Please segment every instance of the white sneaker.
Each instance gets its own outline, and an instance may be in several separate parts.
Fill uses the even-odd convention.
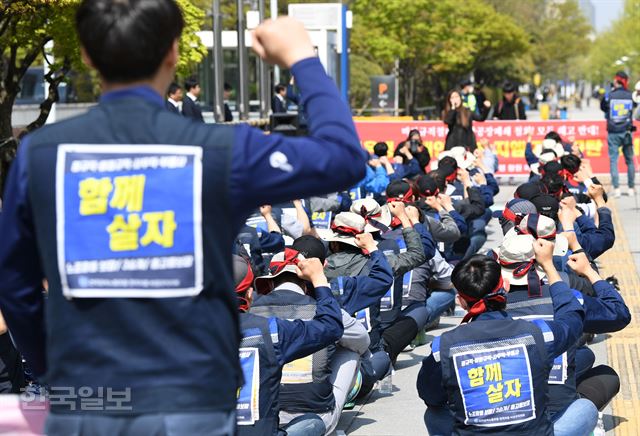
[[[615,188],[614,193],[614,198],[620,198],[621,196],[621,189],[619,188]]]
[[[633,188],[629,188],[628,191],[628,196],[632,197],[635,196],[635,192]]]

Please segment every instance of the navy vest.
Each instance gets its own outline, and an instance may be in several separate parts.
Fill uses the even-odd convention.
[[[235,231],[229,211],[228,185],[234,128],[199,124],[169,112],[163,107],[137,97],[121,97],[101,104],[82,116],[42,128],[29,137],[28,149],[29,193],[40,252],[40,260],[49,284],[46,308],[48,370],[46,384],[79,390],[82,386],[87,397],[105,400],[105,409],[91,413],[132,414],[234,409],[241,373],[238,357],[239,335],[237,302],[231,275],[231,253]],[[103,282],[119,290],[126,282],[131,287],[156,287],[155,298],[64,298],[63,290],[89,288],[85,295],[90,297]],[[146,184],[119,183],[116,179],[119,173],[109,171],[121,164],[112,157],[132,157],[129,163],[145,167]],[[155,144],[169,144],[172,153],[179,155],[181,150],[195,150],[188,160],[194,169],[184,168],[187,174],[195,174],[195,166],[201,165],[202,182],[198,184],[195,177],[179,177],[173,170],[185,163],[180,158],[163,161],[156,155],[162,147]],[[89,260],[111,251],[137,271],[113,270],[114,264]],[[165,288],[183,284],[193,286],[193,295],[169,298],[159,297]],[[79,144],[84,151],[79,154],[65,149],[58,144]],[[201,208],[202,223],[182,218]],[[201,252],[202,258],[194,256],[163,258],[163,253],[181,254]],[[94,159],[112,159],[107,165],[99,167],[90,162],[95,147]],[[61,211],[76,227],[57,222]],[[52,411],[68,412],[70,407],[52,405]],[[65,245],[65,259],[59,259],[59,242]],[[106,402],[117,394],[124,399],[118,404]],[[162,227],[154,213],[165,210]],[[64,207],[56,207],[56,193],[64,200]],[[201,279],[191,272],[190,268],[201,269]],[[184,233],[201,234],[200,242]],[[59,156],[64,157],[71,167],[66,169]],[[155,159],[145,162],[145,153]],[[155,233],[150,220],[155,216]],[[181,206],[175,202],[190,199]],[[120,187],[120,199],[115,198]],[[95,231],[86,230],[90,224]]]
[[[269,319],[249,313],[241,313],[240,318],[242,337],[239,356],[243,370],[245,383],[239,393],[237,408],[238,436],[251,436],[274,435],[278,434],[279,412],[279,406],[278,401],[282,371],[276,356],[274,345],[278,340],[277,324],[274,318]]]
[[[461,435],[488,434],[553,435],[553,427],[546,412],[548,367],[544,335],[540,328],[531,322],[508,319],[478,320],[458,327],[435,339],[432,345],[434,359],[441,362],[443,385],[447,393],[449,406],[455,416],[454,433]],[[549,328],[542,322],[541,328]],[[552,334],[550,330],[544,334]]]
[[[611,133],[622,133],[628,131],[632,124],[633,102],[632,93],[622,88],[612,90],[608,97],[609,112],[605,114],[607,121],[607,131]]]
[[[549,411],[552,415],[565,409],[577,398],[575,372],[575,361],[576,343],[569,350],[556,358],[549,374],[549,400],[548,405]],[[549,291],[549,286],[546,284],[540,287],[541,296],[529,296],[526,286],[512,286],[507,296],[507,312],[513,319],[523,319],[531,321],[536,319],[553,320],[554,316],[553,303]]]
[[[329,380],[330,370],[329,362],[335,350],[334,344],[311,355],[288,364],[283,367],[280,395],[280,409],[290,413],[325,413],[333,410],[335,406],[335,400],[333,394],[333,386]],[[259,298],[250,309],[251,313],[267,317],[275,317],[290,320],[296,319],[309,320],[314,318],[316,311],[316,300],[306,295],[302,295],[293,291],[283,289],[272,292]]]
[[[384,330],[389,327],[400,317],[402,306],[402,301],[404,289],[409,290],[411,281],[411,272],[401,275],[395,275],[392,287],[386,295],[382,297],[379,307],[380,313],[381,329]],[[402,229],[399,228],[380,235],[378,241],[378,249],[382,251],[385,255],[397,255],[406,250],[406,244],[402,235]]]

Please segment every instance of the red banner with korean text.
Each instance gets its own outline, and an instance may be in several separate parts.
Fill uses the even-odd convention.
[[[490,121],[474,123],[473,129],[476,135],[478,144],[485,138],[495,146],[499,159],[499,175],[524,175],[530,173],[525,158],[526,139],[531,135],[533,145],[541,143],[548,131],[557,131],[565,141],[573,141],[581,150],[585,159],[589,159],[594,173],[599,174],[610,173],[607,141],[606,120],[587,121],[555,120],[551,121]],[[410,130],[416,129],[420,132],[423,142],[434,159],[443,150],[448,129],[444,123],[437,121],[375,121],[355,121],[356,127],[362,144],[370,153],[377,142],[386,142],[392,151],[400,142],[405,141]],[[633,138],[634,150],[636,157],[640,154],[640,135],[635,131]],[[620,152],[619,164],[620,170],[626,172],[623,166],[624,161]],[[640,123],[635,123],[640,129]]]

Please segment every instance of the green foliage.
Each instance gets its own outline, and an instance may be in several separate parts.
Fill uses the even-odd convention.
[[[382,67],[362,56],[354,54],[350,56],[350,101],[351,107],[356,110],[369,104],[371,94],[371,87],[370,76],[385,74]]]
[[[609,30],[599,35],[594,43],[587,62],[587,71],[590,79],[596,82],[610,81],[615,73],[620,70],[626,70],[632,76],[631,84],[640,79],[640,0],[626,0],[623,15],[611,25]],[[628,58],[626,62],[619,62],[624,57]]]
[[[416,100],[428,98],[430,93],[436,100],[442,97],[444,87],[449,86],[463,75],[475,71],[480,71],[491,78],[496,72],[509,76],[522,76],[531,63],[519,60],[529,52],[528,35],[511,17],[497,12],[482,0],[468,0],[464,2],[453,0],[354,0],[350,6],[354,13],[354,26],[352,38],[352,51],[378,63],[391,72],[393,61],[398,58],[400,63],[401,86],[404,92],[405,108],[409,111]],[[422,94],[416,96],[417,90],[422,90]]]

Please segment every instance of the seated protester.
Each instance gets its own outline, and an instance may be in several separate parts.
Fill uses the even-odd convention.
[[[415,193],[419,199],[417,205],[425,217],[424,224],[428,227],[429,231],[436,242],[443,243],[452,243],[458,240],[461,235],[461,228],[466,229],[466,221],[454,208],[450,197],[444,195],[440,196],[440,191],[437,186],[436,181],[429,175],[422,175],[415,182]]]
[[[515,199],[523,199],[531,201],[535,197],[541,194],[547,194],[547,188],[542,182],[538,181],[535,181],[522,184],[516,189],[514,196]]]
[[[423,324],[418,324],[419,336],[423,329],[435,323],[437,319],[453,305],[455,300],[455,291],[451,282],[451,275],[453,268],[442,256],[437,250],[434,257],[413,270],[411,283],[409,288],[403,297],[403,305],[402,314],[407,316],[417,308],[426,307],[427,311]]]
[[[375,143],[373,150],[375,155],[379,157],[385,168],[388,163],[391,166],[392,172],[387,171],[390,181],[406,178],[411,178],[421,173],[421,169],[418,162],[411,153],[409,143],[405,142],[403,146],[399,147],[396,151],[392,161],[388,161],[388,145],[384,142]]]
[[[280,384],[280,421],[288,425],[287,431],[290,435],[295,430],[295,434],[309,434],[307,428],[309,417],[305,414],[316,414],[323,422],[320,434],[332,431],[338,420],[347,395],[355,378],[359,355],[367,350],[369,343],[367,332],[359,323],[345,312],[340,311],[344,332],[338,339],[338,344],[330,344],[310,355],[292,362],[284,367]],[[270,263],[270,275],[259,277],[255,280],[256,290],[263,295],[252,305],[251,313],[267,317],[308,320],[312,318],[317,306],[316,302],[311,295],[318,290],[310,287],[297,273],[299,264],[306,259],[295,250],[286,249],[277,254]],[[331,292],[328,281],[322,270],[322,265],[318,259],[311,259],[314,269],[320,268],[317,280],[321,278],[322,290]],[[340,373],[342,378],[339,382],[334,376]],[[292,429],[291,422],[296,422],[296,428]]]
[[[541,163],[540,158],[545,152],[552,151],[555,159],[565,154],[565,152],[560,135],[554,131],[550,131],[545,136],[543,141],[535,147],[533,147],[530,134],[525,147],[525,159],[531,170],[530,178],[539,174],[538,171],[539,166],[549,161],[549,156],[546,156]]]
[[[559,159],[562,166],[562,173],[565,179],[565,185],[568,191],[574,194],[586,194],[587,189],[581,178],[580,172],[582,164],[581,158],[573,154],[568,154]]]
[[[366,229],[364,218],[354,213],[343,213],[336,216],[332,234],[324,238],[329,241],[330,252],[325,271],[330,280],[339,276],[358,275],[367,261],[361,250],[344,242],[353,237],[354,232],[373,231],[379,232],[380,227],[390,223],[388,207],[381,208],[376,203],[369,200],[354,202],[353,209],[359,208],[362,214],[367,216]],[[394,324],[388,333],[381,324],[381,300],[367,308],[359,311],[356,316],[367,326],[371,340],[370,349],[373,355],[366,364],[361,395],[370,391],[376,381],[382,379],[389,370],[391,362],[411,341],[417,333],[417,322],[410,317]],[[404,274],[425,262],[425,245],[431,246],[431,253],[435,252],[435,245],[418,220],[416,209],[414,218],[409,218],[405,208],[393,202],[392,212],[400,221],[402,228],[402,238],[407,247],[404,252],[383,249],[380,245],[380,251],[384,252],[392,269],[395,281],[382,299],[383,307],[392,312],[397,306],[395,301],[401,299]]]
[[[280,228],[274,216],[270,205],[260,206],[259,215],[254,213],[247,222],[253,221],[258,223],[260,219],[264,220],[263,224],[244,225],[237,236],[233,250],[233,254],[238,254],[250,258],[253,270],[258,273],[262,274],[267,272],[269,263],[272,256],[276,253],[284,249],[285,242]]]
[[[489,197],[493,203],[493,196],[487,191],[483,191],[479,186],[475,186],[467,169],[459,167],[460,163],[466,166],[476,158],[470,153],[466,152],[464,157],[446,156],[440,160],[438,170],[443,170],[445,174],[450,172],[452,167],[458,168],[456,172],[459,180],[452,180],[446,191],[454,201],[454,206],[466,220],[468,230],[456,243],[447,245],[445,252],[445,258],[449,261],[458,260],[474,254],[482,247],[487,237],[485,228],[491,217],[491,212],[487,209],[485,197]],[[449,181],[453,178],[449,176],[444,178]],[[451,152],[455,152],[454,148]]]
[[[528,200],[516,198],[509,201],[505,206],[503,212],[499,213],[498,219],[504,235],[511,230],[518,226],[524,217],[529,214],[538,212],[535,205]]]
[[[569,197],[562,199],[562,213],[558,214],[556,208],[556,221],[560,222],[563,229],[569,230],[575,229],[580,244],[592,261],[597,258],[612,247],[615,241],[615,231],[612,220],[611,210],[606,207],[604,188],[598,184],[592,184],[588,189],[588,196],[594,201],[596,208],[596,214],[598,221],[598,226],[596,227],[594,220],[586,216],[582,212],[576,205],[575,199]]]
[[[507,300],[507,311],[513,318],[542,319],[553,317],[553,309],[549,295],[549,289],[541,273],[537,271],[535,263],[531,264],[533,257],[531,246],[535,237],[547,239],[555,235],[555,224],[547,217],[532,214],[527,216],[521,223],[527,230],[528,241],[519,236],[505,238],[499,254],[499,262],[502,266],[503,278],[509,280],[511,285]],[[573,290],[575,296],[585,309],[584,331],[592,333],[604,333],[610,330],[616,331],[625,327],[630,321],[630,315],[624,302],[612,285],[602,279],[591,267],[585,255],[578,252],[580,248],[575,233],[570,232],[555,236],[555,246],[554,254],[561,255],[569,247],[579,254],[573,254],[569,257],[568,264],[571,269],[582,276],[587,276],[605,299],[589,297]],[[555,414],[562,413],[577,396],[577,380],[590,370],[595,357],[589,349],[576,344],[565,354],[558,358],[550,375],[550,397],[549,408],[553,421]],[[615,395],[620,382],[607,376],[604,382],[593,375],[589,383],[601,383],[606,392],[613,392],[609,400]],[[529,272],[523,273],[528,267],[519,268],[528,261]],[[602,403],[602,396],[598,395],[593,400]],[[535,280],[536,276],[540,277],[540,281]],[[588,399],[592,397],[582,395]],[[553,228],[553,233],[548,232]]]
[[[381,160],[376,155],[370,159],[366,168],[366,174],[364,179],[357,184],[355,188],[359,188],[364,196],[371,194],[374,196],[379,196],[384,192],[389,182],[388,170],[382,164]]]
[[[485,210],[484,200],[481,192],[478,188],[474,187],[468,172],[459,169],[456,161],[453,157],[447,156],[439,161],[437,172],[444,176],[446,183],[444,193],[450,196],[453,202],[454,208],[463,216],[468,224],[472,219],[480,217],[484,214]]]
[[[341,307],[349,314],[355,314],[359,311],[377,303],[393,284],[393,272],[384,254],[379,250],[370,233],[361,233],[354,236],[336,235],[340,243],[350,245],[359,249],[361,253],[368,257],[368,262],[362,263],[360,257],[353,258],[351,263],[345,258],[345,276],[332,277],[330,284],[333,293]],[[307,235],[296,239],[291,248],[299,252],[307,259],[318,258],[324,266],[327,261],[327,249],[321,240],[313,236]],[[338,220],[338,226],[342,221],[344,215],[339,215]],[[333,261],[339,262],[334,256]],[[328,241],[333,238],[327,236]]]
[[[348,211],[351,206],[352,201],[349,192],[341,192],[326,195],[321,197],[311,197],[309,200],[309,208],[311,213],[320,212],[331,212],[334,214],[345,211]]]
[[[238,435],[279,435],[279,397],[283,367],[288,364],[317,352],[334,343],[340,338],[343,332],[342,317],[337,303],[332,296],[322,269],[322,265],[316,260],[300,260],[295,266],[290,268],[299,278],[312,284],[315,296],[314,315],[307,320],[291,320],[275,317],[267,318],[248,312],[253,300],[253,290],[252,286],[254,277],[250,264],[242,257],[233,255],[233,263],[236,291],[239,300],[241,340],[239,352],[245,383],[239,392],[237,413]],[[324,424],[319,417],[311,415],[290,423],[286,429],[288,435],[324,435]],[[304,421],[304,433],[295,430]]]
[[[407,140],[398,144],[394,152],[394,156],[404,155],[399,151],[408,146],[408,149],[411,154],[418,162],[421,173],[426,173],[428,170],[428,165],[431,159],[429,151],[424,145],[420,133],[417,129],[412,129],[409,133]]]
[[[575,433],[586,435],[594,428],[597,420],[597,410],[589,400],[576,400],[561,419],[552,424],[547,411],[549,374],[555,358],[565,352],[581,335],[584,312],[556,271],[552,261],[553,243],[541,239],[534,242],[534,249],[538,263],[548,277],[555,319],[531,322],[513,319],[505,310],[509,284],[502,279],[500,265],[491,258],[481,255],[462,261],[453,270],[452,281],[458,292],[458,303],[468,312],[460,326],[433,340],[431,355],[423,360],[417,383],[418,392],[428,408],[425,414],[425,422],[430,434],[447,435],[453,433],[463,435],[480,434],[554,435],[554,430],[570,424]]]

